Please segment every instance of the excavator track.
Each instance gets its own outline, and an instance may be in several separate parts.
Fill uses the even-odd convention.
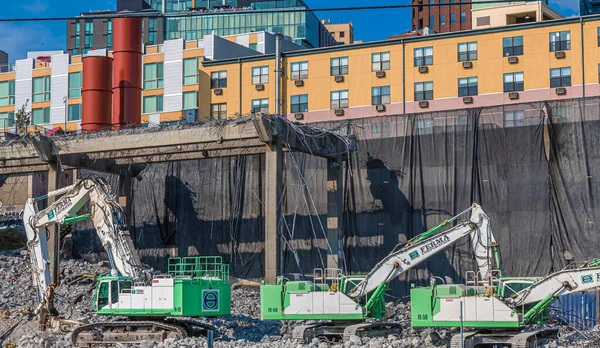
[[[351,336],[355,335],[361,337],[386,337],[389,335],[400,335],[402,331],[402,326],[400,323],[388,322],[371,322],[369,323],[363,323],[352,325],[345,328],[343,336],[344,341],[349,340]]]
[[[452,336],[450,348],[471,348],[478,347],[483,345],[488,346],[492,346],[516,348],[531,348],[543,346],[550,341],[557,339],[558,335],[558,329],[545,329],[527,332],[511,331],[503,331],[481,330],[464,332],[463,337],[464,345],[461,345],[461,339],[460,334]]]
[[[181,325],[169,324],[163,322],[149,321],[122,321],[120,322],[106,322],[84,325],[77,328],[72,332],[72,341],[75,346],[80,347],[110,346],[118,344],[125,344],[138,343],[144,340],[152,340],[157,342],[161,342],[167,338],[184,338],[188,336],[186,330]]]
[[[361,337],[386,337],[389,335],[400,335],[402,331],[402,326],[400,323],[382,322],[361,323],[349,322],[345,324],[340,322],[323,322],[299,326],[295,328],[292,333],[292,338],[302,342],[309,342],[314,338],[324,338],[330,340],[349,340],[351,336],[355,335]]]

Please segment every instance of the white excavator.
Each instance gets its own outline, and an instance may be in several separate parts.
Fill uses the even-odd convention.
[[[328,321],[295,327],[293,337],[300,340],[309,341],[316,336],[335,339],[342,337],[346,339],[353,335],[383,336],[399,332],[400,324],[378,321],[364,322],[368,319],[383,319],[385,315],[385,294],[390,282],[401,274],[415,267],[464,237],[470,237],[472,251],[482,282],[497,277],[501,266],[498,246],[493,235],[489,218],[478,204],[473,204],[469,209],[408,241],[405,245],[391,253],[376,265],[366,276],[346,276],[338,269],[315,270],[313,281],[289,281],[279,278],[276,284],[261,285],[261,318],[267,320],[319,320]],[[457,221],[456,225],[452,226],[453,221]]]
[[[29,198],[26,202],[23,217],[32,270],[32,276],[37,295],[38,304],[35,313],[39,315],[41,324],[56,328],[61,321],[54,306],[54,292],[58,284],[51,282],[50,264],[54,262],[58,263],[59,250],[54,250],[50,252],[48,248],[49,228],[56,225],[61,226],[73,224],[80,221],[92,220],[95,229],[108,255],[112,274],[119,274],[130,277],[141,282],[145,276],[151,275],[152,270],[146,268],[139,259],[126,226],[122,218],[123,209],[113,198],[110,193],[110,186],[103,178],[94,176],[78,181],[74,184],[36,198]],[[55,197],[63,195],[43,210],[38,211],[37,202],[51,197]],[[89,202],[89,214],[77,215],[87,202]]]
[[[143,340],[160,341],[168,337],[180,338],[190,335],[204,334],[215,329],[208,324],[180,317],[197,317],[229,315],[231,311],[231,289],[229,281],[229,268],[219,256],[205,256],[174,258],[168,260],[168,274],[160,274],[142,264],[135,250],[132,240],[122,217],[123,209],[112,196],[107,182],[101,177],[92,176],[79,180],[74,184],[39,197],[28,199],[24,210],[24,223],[27,237],[34,285],[37,293],[37,306],[35,310],[43,327],[58,330],[71,326],[73,343],[80,346],[108,345],[119,343],[133,343]],[[96,280],[93,299],[94,303],[93,311],[100,316],[115,316],[132,318],[137,320],[114,321],[89,324],[67,321],[62,318],[54,306],[54,292],[60,280],[52,279],[49,264],[58,264],[59,252],[57,242],[54,249],[49,252],[48,229],[55,225],[63,226],[90,219],[99,238],[108,255],[111,270],[110,274],[100,275]],[[37,210],[37,202],[46,198],[59,196],[56,201],[43,210]],[[77,215],[87,203],[90,213]]]

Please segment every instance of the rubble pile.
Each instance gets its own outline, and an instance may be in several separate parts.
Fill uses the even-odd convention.
[[[448,347],[451,337],[458,331],[441,329],[424,329],[416,330],[410,327],[410,304],[400,303],[389,303],[387,307],[388,320],[402,323],[403,329],[401,334],[378,338],[362,338],[354,335],[347,342],[329,342],[316,339],[307,344],[298,342],[292,339],[293,327],[309,322],[298,322],[260,321],[260,298],[258,288],[245,288],[235,283],[232,287],[232,317],[200,318],[194,319],[215,326],[215,347],[257,347],[294,348],[298,347],[321,348],[330,347],[341,348],[354,347],[377,348],[387,348]],[[36,317],[32,315],[36,295],[32,285],[29,257],[26,251],[18,251],[14,252],[0,251],[0,335],[20,320],[16,328],[0,344],[11,344],[25,348],[42,347],[47,348],[72,347],[70,334],[65,335],[39,331]],[[94,322],[110,320],[105,317],[96,317],[92,312],[92,277],[82,276],[109,272],[105,263],[92,263],[81,260],[62,260],[61,265],[61,286],[56,290],[55,303],[58,310],[68,319],[84,322]],[[549,347],[585,347],[600,346],[600,327],[585,331],[562,325],[558,342],[552,342]],[[163,342],[139,342],[138,347],[174,348],[179,347],[207,347],[207,339],[200,337],[190,337],[181,340],[169,339]]]

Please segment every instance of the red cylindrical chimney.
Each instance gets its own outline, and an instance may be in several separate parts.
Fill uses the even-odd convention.
[[[113,108],[112,121],[113,129],[119,129],[126,125],[138,125],[141,123],[142,81],[142,18],[113,18],[113,55],[114,59],[113,82]]]
[[[104,129],[111,129],[112,91],[112,75],[113,59],[109,57],[97,56],[88,56],[83,58],[82,106],[82,132],[95,132]]]

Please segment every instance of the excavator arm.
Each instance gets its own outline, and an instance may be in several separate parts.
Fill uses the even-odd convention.
[[[560,296],[580,292],[586,291],[600,287],[600,258],[576,267],[568,267],[560,271],[554,273],[536,282],[527,288],[518,292],[509,298],[507,302],[512,308],[536,304],[523,315],[523,322],[528,323],[544,310],[553,304]]]
[[[47,227],[56,224],[60,225],[72,223],[83,220],[91,219],[95,229],[108,255],[112,271],[138,279],[142,277],[144,268],[134,248],[133,243],[122,219],[123,209],[110,194],[110,187],[102,177],[91,177],[77,181],[73,185],[51,192],[44,196],[36,198],[29,198],[26,203],[23,217],[30,253],[33,279],[38,295],[38,306],[37,311],[44,308],[51,313],[55,312],[52,303],[55,284],[50,284],[49,257],[47,238]],[[41,212],[37,210],[37,202],[48,197],[54,197],[63,195]],[[89,214],[77,215],[84,205],[89,202]]]
[[[436,254],[463,237],[470,236],[472,249],[478,269],[484,280],[490,278],[492,270],[491,266],[494,258],[500,268],[497,244],[493,236],[489,219],[481,207],[474,203],[471,207],[453,218],[445,221],[432,229],[408,241],[406,245],[400,249],[391,253],[376,265],[373,269],[348,295],[354,299],[358,299],[371,293],[371,302],[386,291],[389,282],[400,274],[414,267]],[[441,231],[463,215],[470,212],[470,219],[442,232]]]

